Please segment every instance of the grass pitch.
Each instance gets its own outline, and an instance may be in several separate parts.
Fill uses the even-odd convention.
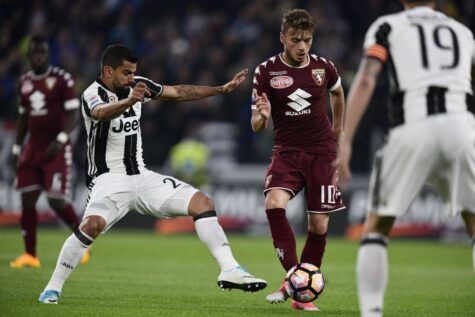
[[[254,274],[269,281],[268,289],[257,293],[244,293],[240,291],[222,291],[215,285],[219,270],[213,258],[195,235],[173,236],[158,236],[150,232],[113,230],[97,239],[93,246],[91,263],[78,267],[64,286],[59,305],[44,305],[37,302],[37,298],[49,279],[62,244],[69,233],[63,230],[39,230],[38,240],[42,269],[13,270],[9,268],[9,261],[22,253],[22,243],[19,229],[0,229],[0,316],[203,316],[293,316],[308,315],[331,316],[358,316],[354,269],[358,244],[333,237],[328,241],[323,270],[327,284],[318,304],[324,311],[315,313],[291,311],[289,303],[270,305],[265,300],[265,295],[277,288],[284,274],[276,258],[270,237],[258,238],[235,236],[228,237],[236,258]],[[434,242],[392,240],[390,244],[390,281],[385,303],[385,316],[475,316],[475,275],[472,271],[470,246],[466,245],[445,245]],[[299,239],[300,250],[304,240]]]

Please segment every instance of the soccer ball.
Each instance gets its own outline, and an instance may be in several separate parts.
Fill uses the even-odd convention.
[[[290,297],[296,301],[304,303],[310,302],[314,300],[323,292],[324,286],[324,278],[322,272],[317,266],[307,263],[299,263],[293,267],[287,272],[285,280],[285,290]]]

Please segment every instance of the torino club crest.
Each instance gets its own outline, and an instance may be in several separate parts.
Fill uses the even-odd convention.
[[[321,86],[323,84],[325,77],[325,69],[323,68],[321,69],[312,69],[312,77],[316,83],[318,85],[316,86]]]

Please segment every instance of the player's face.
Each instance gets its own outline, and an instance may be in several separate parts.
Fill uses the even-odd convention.
[[[42,71],[46,70],[47,67],[49,62],[48,60],[49,56],[49,48],[48,44],[44,42],[40,43],[33,42],[31,43],[30,43],[27,56],[33,69],[38,71]]]
[[[307,30],[303,30],[291,28],[280,34],[280,39],[284,47],[284,57],[286,62],[294,66],[299,66],[307,62],[307,55],[311,47],[313,39],[313,35],[311,31]]]
[[[137,63],[132,63],[128,61],[124,61],[122,65],[114,69],[112,69],[111,74],[112,84],[114,91],[122,91],[127,89],[132,86],[133,86],[134,82],[134,75],[136,71],[137,67]]]

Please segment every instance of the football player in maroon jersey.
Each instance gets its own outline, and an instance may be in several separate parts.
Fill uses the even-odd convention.
[[[50,206],[63,221],[73,230],[79,225],[79,219],[69,201],[72,163],[72,148],[69,138],[69,134],[77,123],[79,103],[74,91],[74,81],[69,73],[58,67],[54,67],[49,64],[49,46],[47,37],[43,35],[35,35],[30,40],[27,55],[32,69],[21,76],[19,84],[20,102],[16,141],[12,149],[12,160],[13,166],[17,173],[16,187],[21,193],[22,210],[21,221],[22,234],[24,239],[25,252],[9,264],[13,268],[40,267],[40,260],[36,255],[37,213],[35,207],[41,192],[45,191]],[[83,259],[83,264],[89,260],[89,252]],[[28,140],[24,143],[28,133]]]
[[[307,262],[320,267],[325,249],[328,223],[330,213],[344,208],[337,184],[336,164],[338,147],[337,142],[343,129],[344,103],[344,94],[339,76],[333,63],[326,58],[309,53],[312,44],[315,25],[314,20],[306,10],[294,9],[284,14],[281,27],[280,40],[284,47],[284,51],[259,64],[255,71],[253,83],[251,127],[254,132],[264,131],[271,117],[274,125],[274,144],[272,160],[266,171],[265,186],[265,206],[274,246],[283,268],[287,271],[299,262]],[[295,237],[285,214],[288,201],[305,187],[308,218],[308,236],[299,261],[297,257]],[[279,290],[267,296],[266,300],[272,303],[284,302],[288,297],[283,286]],[[306,310],[320,310],[314,303],[305,304],[292,301],[291,308]],[[329,91],[333,118],[331,123],[326,110]]]

